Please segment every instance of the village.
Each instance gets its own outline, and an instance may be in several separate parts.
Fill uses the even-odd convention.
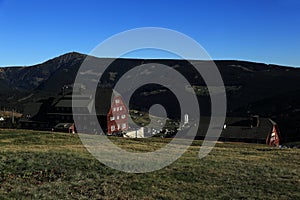
[[[129,111],[119,94],[113,94],[113,96],[110,107],[106,105],[101,107],[98,113],[96,110],[98,121],[102,127],[102,131],[95,129],[91,131],[88,127],[96,125],[91,119],[91,112],[95,102],[91,96],[80,95],[79,93],[72,95],[73,90],[73,86],[64,86],[59,94],[56,98],[51,98],[32,103],[26,105],[23,114],[10,112],[10,116],[2,114],[0,118],[0,126],[3,128],[11,128],[61,132],[66,132],[72,134],[78,133],[74,122],[74,118],[81,121],[84,130],[89,130],[88,134],[99,134],[111,136],[118,136],[130,138],[167,137],[174,137],[178,131],[183,131],[187,130],[192,126],[194,122],[190,121],[187,112],[184,116],[181,123],[177,121],[167,120],[165,125],[162,118],[156,117],[155,122],[157,125],[150,127],[145,126],[145,113],[140,111]],[[279,127],[272,119],[260,117],[256,114],[248,117],[227,117],[224,124],[223,130],[218,140],[225,142],[240,142],[264,144],[277,147],[281,144]],[[201,116],[201,122],[200,127],[195,139],[204,140],[206,132],[205,131],[210,119],[208,116]],[[138,126],[135,123],[131,124],[128,123],[130,117],[137,122]],[[73,110],[81,112],[77,116],[73,114]],[[72,101],[77,101],[73,104],[77,107],[72,107]]]

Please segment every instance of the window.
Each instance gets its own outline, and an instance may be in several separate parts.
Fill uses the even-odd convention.
[[[121,100],[117,99],[115,101],[116,104],[120,103],[120,101]]]
[[[115,126],[113,124],[111,127],[111,131],[114,131],[115,130]]]
[[[126,124],[124,122],[122,125],[122,129],[126,129]]]
[[[118,129],[120,129],[121,125],[120,127],[120,124],[117,124]]]
[[[123,119],[127,118],[126,117],[126,115],[124,114],[120,117]]]
[[[119,120],[119,114],[117,117],[117,120]]]
[[[123,109],[122,105],[121,107],[120,105],[120,111],[124,110]]]
[[[116,108],[114,106],[113,111],[116,111]]]
[[[275,132],[272,132],[271,137],[275,137]]]
[[[117,111],[119,111],[119,107],[117,107]]]
[[[111,116],[110,118],[110,122],[111,121],[115,120],[114,116]]]

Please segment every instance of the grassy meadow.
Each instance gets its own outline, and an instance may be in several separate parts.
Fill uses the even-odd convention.
[[[131,174],[117,171],[104,165],[94,158],[83,146],[78,136],[61,133],[41,132],[21,130],[0,130],[0,199],[127,199],[300,199],[300,149],[281,149],[255,144],[233,143],[218,143],[208,156],[200,160],[197,155],[202,141],[195,141],[185,154],[173,164],[158,171],[142,174]],[[134,139],[112,138],[113,142],[128,150],[135,151],[144,151],[156,149],[168,143],[169,139],[156,138],[146,139]]]

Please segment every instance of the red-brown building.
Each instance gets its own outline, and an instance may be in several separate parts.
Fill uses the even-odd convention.
[[[266,140],[266,144],[268,144],[272,146],[279,146],[280,142],[280,135],[278,126],[274,121],[270,119],[270,121],[272,125],[272,130],[270,134],[268,136]]]
[[[244,142],[266,144],[272,146],[278,146],[282,143],[279,128],[276,122],[269,118],[260,117],[256,115],[257,116],[241,117],[226,117],[225,123],[226,125],[223,129],[221,135],[217,139],[221,141]],[[204,139],[206,135],[207,126],[210,122],[211,119],[208,117],[201,117],[200,124],[200,130],[197,135],[196,139]],[[216,138],[211,137],[215,140]]]
[[[114,134],[115,133],[119,133],[128,129],[128,110],[121,97],[122,96],[115,96],[113,99],[110,110],[109,111],[107,115],[107,126],[108,130],[107,134],[110,135]]]

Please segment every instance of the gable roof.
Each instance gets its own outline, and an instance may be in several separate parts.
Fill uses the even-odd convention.
[[[251,121],[250,120],[249,118],[230,118],[230,117],[226,119],[226,129],[222,130],[221,137],[225,138],[252,139],[265,140],[268,136],[272,130],[273,125],[270,120],[269,118],[259,118],[259,122],[257,127],[255,127],[251,126],[251,123],[246,123]]]
[[[26,117],[28,115],[32,116],[32,117],[38,114],[42,105],[44,104],[40,102],[35,102],[37,103],[32,103],[26,104],[23,112],[23,116]]]
[[[223,129],[220,136],[220,139],[239,139],[244,140],[242,139],[249,140],[266,140],[266,139],[271,132],[273,127],[273,124],[277,124],[276,123],[268,118],[259,118],[259,123],[258,121],[257,127],[253,126],[251,126],[251,122],[252,122],[250,117],[226,117],[225,121],[226,127],[226,129]],[[197,134],[197,137],[203,138],[205,137],[207,133],[207,129],[210,122],[210,117],[202,117],[201,115],[200,121],[199,130]]]
[[[74,100],[75,104],[73,104],[73,108],[74,106],[77,107],[87,107],[94,101],[92,100]],[[72,100],[70,99],[63,99],[59,101],[57,101],[59,102],[55,104],[55,107],[70,107],[71,109],[72,105]]]
[[[53,103],[53,106],[56,108],[87,108],[90,114],[91,113],[93,109],[94,104],[94,100],[91,96],[83,95],[73,95],[75,96],[69,95],[65,95],[67,96],[62,96]]]

